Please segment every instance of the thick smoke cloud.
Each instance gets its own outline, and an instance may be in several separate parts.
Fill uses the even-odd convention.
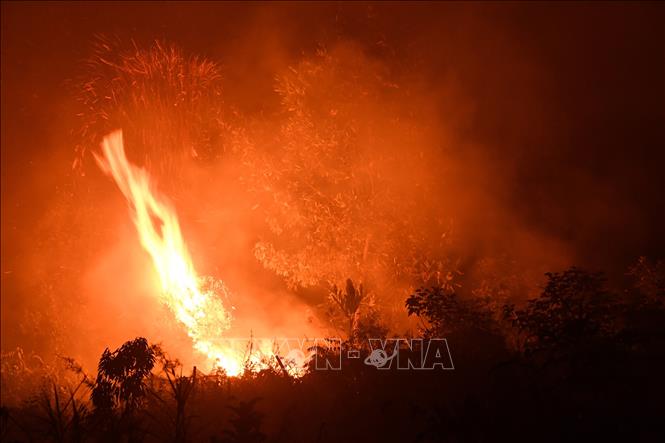
[[[91,79],[85,63],[99,35],[118,39],[120,48],[150,48],[156,38],[180,48],[184,58],[200,56],[219,65],[220,102],[208,97],[207,108],[187,108],[190,114],[209,118],[214,108],[223,124],[204,143],[196,138],[211,128],[207,119],[198,120],[187,143],[212,147],[193,156],[186,145],[178,174],[154,170],[177,208],[199,272],[220,277],[239,296],[234,305],[254,335],[320,334],[328,331],[318,309],[326,291],[309,288],[296,290],[256,260],[256,242],[275,234],[265,224],[271,195],[252,191],[252,176],[280,158],[289,116],[277,81],[307,65],[330,67],[321,60],[322,51],[338,59],[340,66],[358,70],[359,81],[350,88],[351,120],[376,131],[384,144],[363,142],[363,158],[345,154],[353,171],[392,152],[404,148],[410,168],[386,161],[380,172],[390,177],[401,210],[408,211],[418,179],[430,186],[418,199],[417,234],[428,240],[446,233],[445,242],[427,244],[468,292],[490,279],[510,280],[516,272],[525,283],[524,297],[536,288],[543,272],[577,264],[594,268],[622,269],[639,255],[662,256],[663,192],[663,66],[653,62],[662,55],[662,9],[656,6],[502,5],[229,5],[168,3],[156,5],[2,5],[2,349],[20,346],[45,355],[53,351],[74,355],[91,366],[102,349],[140,334],[169,344],[185,361],[196,361],[185,337],[151,296],[150,262],[141,250],[121,196],[86,157],[72,169],[81,142],[93,150],[101,129],[82,141],[79,95],[81,82]],[[395,331],[409,326],[393,314],[402,305],[408,278],[392,284],[383,267],[373,277],[384,282],[378,299]],[[327,106],[325,93],[347,79],[343,73],[318,91],[320,106]],[[390,240],[390,236],[370,222],[362,233]],[[269,163],[248,163],[245,154],[258,154]],[[400,213],[376,202],[380,215]],[[137,139],[135,161],[146,163]],[[427,219],[430,214],[443,220],[442,229]],[[370,87],[369,98],[362,98],[364,86]],[[323,116],[312,119],[319,129]],[[406,126],[416,135],[408,140]]]

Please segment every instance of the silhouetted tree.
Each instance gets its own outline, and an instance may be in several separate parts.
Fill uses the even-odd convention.
[[[125,343],[119,348],[112,352],[107,348],[103,353],[99,361],[97,377],[92,390],[91,397],[94,408],[94,414],[103,433],[102,436],[111,440],[120,438],[124,433],[131,442],[137,437],[137,426],[135,413],[146,393],[146,378],[150,375],[155,363],[157,347],[149,344],[145,338],[139,337]]]
[[[113,352],[106,348],[99,361],[97,378],[92,394],[92,401],[96,409],[111,409],[120,407],[124,410],[134,410],[145,394],[145,378],[149,375],[155,364],[155,348],[149,345],[145,338],[140,337],[125,343],[118,349]]]
[[[506,358],[507,351],[504,338],[490,309],[485,300],[474,297],[462,297],[440,286],[434,286],[426,288],[418,288],[406,301],[408,315],[417,315],[420,319],[424,338],[445,338],[452,350],[455,367],[465,371],[470,379],[476,376],[486,376],[487,368]]]
[[[348,324],[346,330],[350,339],[353,335],[354,323],[356,322],[359,309],[361,304],[367,295],[361,282],[356,289],[356,287],[351,279],[347,279],[345,289],[343,290],[335,285],[334,284],[330,292],[330,299],[338,307],[340,312],[346,320]]]
[[[505,306],[505,315],[524,337],[524,350],[528,355],[538,351],[544,351],[557,353],[586,348],[591,343],[596,343],[602,339],[608,339],[613,334],[616,324],[614,306],[615,298],[605,287],[605,278],[602,273],[592,273],[573,267],[562,273],[547,273],[548,282],[540,297],[529,301],[524,309],[516,310],[513,304]]]
[[[446,335],[456,331],[462,331],[472,329],[489,329],[491,325],[491,314],[476,300],[462,300],[457,294],[447,291],[442,286],[420,287],[406,299],[406,306],[408,315],[417,315],[422,321],[424,336]]]

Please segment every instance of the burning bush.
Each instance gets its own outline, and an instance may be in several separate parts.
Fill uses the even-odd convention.
[[[322,51],[277,76],[276,90],[281,98],[283,115],[278,121],[277,136],[271,141],[274,150],[258,150],[248,157],[248,175],[253,179],[252,186],[263,205],[269,234],[256,244],[255,255],[264,266],[282,276],[293,287],[305,287],[320,284],[343,285],[347,278],[374,286],[397,281],[425,281],[446,279],[452,268],[443,247],[448,229],[446,214],[429,199],[429,194],[440,185],[440,176],[433,167],[437,162],[427,147],[431,145],[427,114],[412,97],[409,84],[397,84],[384,64],[365,55],[356,47],[343,45],[329,51]]]
[[[119,42],[100,38],[95,46],[94,54],[87,61],[87,69],[80,88],[79,99],[83,107],[82,113],[81,140],[74,165],[79,170],[88,150],[96,148],[104,135],[121,127],[134,150],[133,154],[154,171],[168,177],[180,171],[183,159],[190,158],[208,160],[216,156],[222,148],[220,141],[222,130],[222,96],[221,77],[218,65],[212,61],[194,56],[186,56],[178,47],[156,41],[146,48],[141,48],[135,42],[127,49]]]

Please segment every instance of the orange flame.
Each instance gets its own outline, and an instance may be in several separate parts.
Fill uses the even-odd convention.
[[[182,236],[176,212],[167,199],[157,194],[151,187],[150,179],[147,171],[130,163],[125,154],[121,129],[104,138],[102,145],[103,156],[95,155],[98,164],[103,171],[112,177],[130,204],[132,216],[143,247],[150,255],[161,284],[161,297],[180,323],[184,325],[196,349],[212,360],[214,365],[224,369],[228,375],[239,375],[243,369],[243,354],[219,343],[225,331],[230,327],[231,319],[229,312],[224,308],[220,295],[227,295],[226,287],[220,281],[214,289],[205,289],[202,279],[197,275]]]

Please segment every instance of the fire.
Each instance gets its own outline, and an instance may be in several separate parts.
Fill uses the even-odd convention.
[[[220,343],[223,333],[229,329],[232,317],[222,303],[221,295],[227,295],[227,290],[221,281],[213,285],[205,284],[205,280],[197,275],[182,235],[175,210],[166,198],[157,194],[153,188],[147,171],[130,163],[125,155],[122,132],[118,130],[105,137],[102,144],[102,155],[95,155],[98,164],[103,171],[112,177],[130,204],[132,217],[142,246],[150,255],[161,285],[160,297],[177,319],[186,329],[193,342],[195,349],[206,355],[216,367],[222,368],[231,376],[239,375],[243,370],[243,352]]]

